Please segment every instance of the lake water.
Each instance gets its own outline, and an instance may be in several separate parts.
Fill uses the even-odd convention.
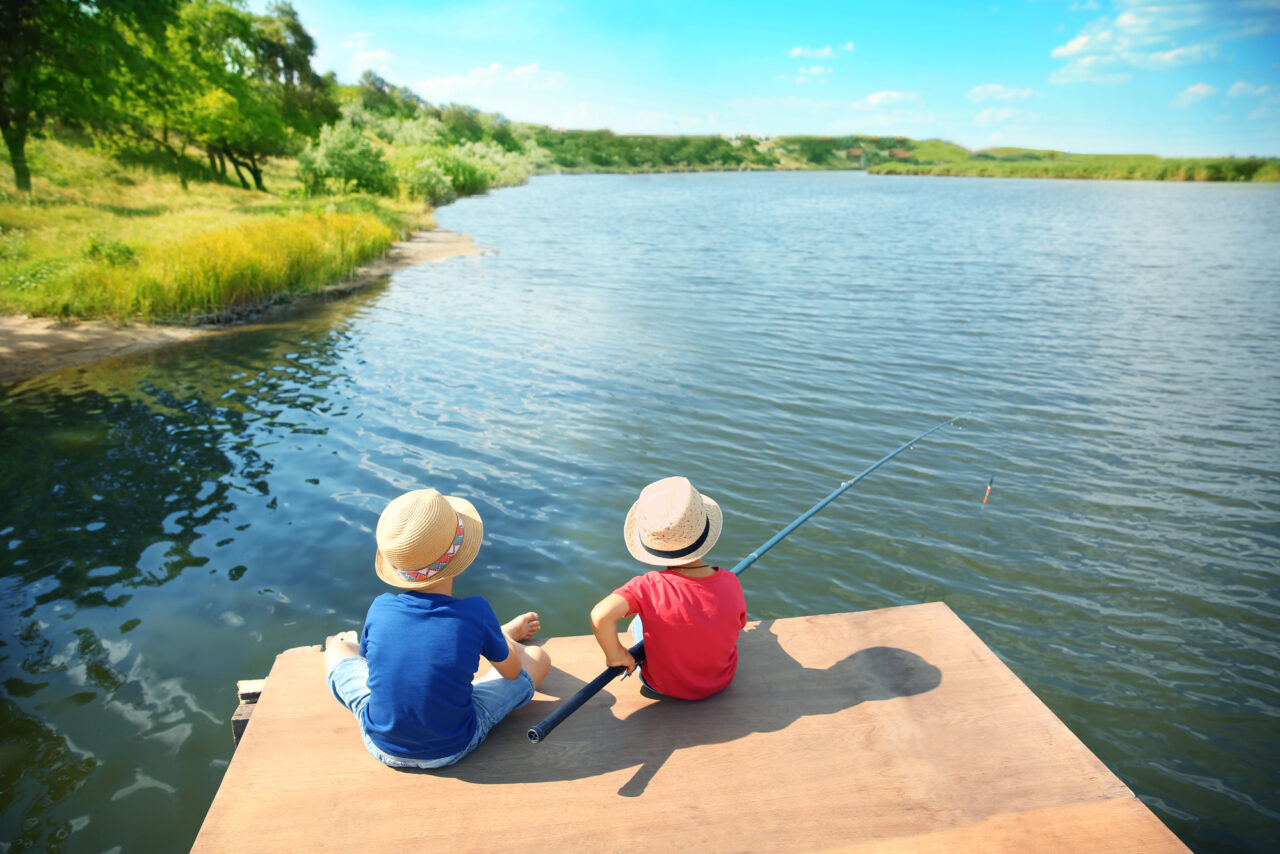
[[[1280,232],[1280,186],[876,177],[851,172],[550,177],[441,210],[437,219],[494,252],[400,272],[384,285],[270,326],[0,386],[0,615],[0,851],[186,851],[229,761],[236,679],[265,675],[276,653],[361,624],[368,602],[382,590],[371,569],[377,513],[399,491],[426,485],[471,498],[486,521],[486,544],[458,591],[486,595],[501,617],[535,607],[549,636],[587,634],[590,604],[638,570],[621,543],[622,518],[642,485],[681,472],[725,507],[725,531],[712,557],[730,566],[852,475],[929,426],[970,409],[962,428],[944,428],[867,478],[757,562],[743,579],[753,620],[943,600],[1195,851],[1263,851],[1280,819]]]

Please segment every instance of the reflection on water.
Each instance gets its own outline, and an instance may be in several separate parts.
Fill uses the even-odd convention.
[[[16,851],[184,850],[191,842],[228,761],[235,680],[264,674],[276,653],[358,625],[379,584],[370,570],[376,514],[400,490],[428,485],[471,498],[486,520],[486,544],[458,591],[486,595],[500,615],[536,607],[550,635],[586,633],[588,607],[637,569],[621,545],[621,520],[641,485],[680,471],[724,505],[727,525],[714,557],[730,566],[853,473],[940,419],[973,408],[965,428],[940,431],[860,484],[759,561],[743,579],[753,620],[945,599],[1099,756],[1198,851],[1261,849],[1278,814],[1276,566],[1280,566],[1280,301],[1275,300],[1280,192],[1266,188],[781,174],[550,178],[440,211],[443,223],[497,252],[401,272],[384,288],[313,308],[287,322],[1,386],[0,709],[0,835]]]

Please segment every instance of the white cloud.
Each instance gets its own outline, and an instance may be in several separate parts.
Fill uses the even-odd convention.
[[[347,35],[340,44],[342,48],[352,51],[349,70],[352,78],[358,77],[366,70],[372,70],[383,75],[387,75],[394,57],[392,53],[382,48],[369,48],[370,32],[358,32]]]
[[[1200,44],[1177,47],[1167,51],[1154,52],[1144,57],[1135,57],[1135,63],[1156,70],[1177,67],[1197,62],[1216,55],[1216,48],[1211,45]]]
[[[1117,70],[1115,58],[1106,56],[1085,56],[1050,74],[1050,83],[1059,84],[1086,82],[1104,84],[1118,84],[1131,78],[1131,74]]]
[[[804,75],[821,75],[833,73],[834,69],[830,67],[825,67],[820,65],[816,65],[807,68],[803,68],[798,69],[798,73]]]
[[[1130,31],[1143,32],[1149,29],[1151,25],[1151,20],[1140,16],[1134,12],[1126,11],[1117,16],[1116,21],[1117,26]]]
[[[366,70],[372,70],[381,74],[386,75],[389,71],[391,62],[395,56],[384,49],[379,48],[374,50],[358,50],[352,56],[351,65],[354,77]]]
[[[1041,94],[1032,89],[1019,89],[1007,87],[1001,84],[992,83],[976,86],[969,90],[965,97],[976,103],[989,100],[1004,101],[1021,101]]]
[[[1064,45],[1058,47],[1051,51],[1051,56],[1055,58],[1064,58],[1076,55],[1083,52],[1092,46],[1096,47],[1098,38],[1087,35],[1079,35]],[[1109,32],[1103,32],[1102,37],[1109,36]]]
[[[417,83],[414,89],[429,101],[436,102],[463,101],[480,93],[515,90],[522,91],[542,91],[560,88],[565,84],[566,76],[562,73],[541,68],[537,63],[509,68],[500,62],[493,62],[487,66],[473,69],[465,75],[457,75],[426,79]]]
[[[1255,86],[1244,81],[1237,81],[1228,92],[1228,97],[1251,96],[1259,96],[1267,93],[1270,89],[1270,85]]]
[[[1006,121],[1020,113],[1019,110],[1012,108],[995,108],[991,107],[983,110],[974,117],[974,123],[980,125],[985,125],[998,123]]]
[[[869,94],[866,98],[854,103],[854,109],[873,108],[885,107],[896,103],[917,101],[919,97],[919,92],[906,92],[889,90]]]
[[[1099,9],[1099,6],[1096,0],[1087,0],[1083,3],[1077,2],[1073,2],[1068,8],[1069,11],[1095,11]]]
[[[835,55],[835,51],[830,44],[820,48],[815,48],[798,46],[794,47],[790,50],[790,57],[830,58]]]
[[[1117,12],[1113,15],[1099,15],[1083,25],[1076,36],[1052,49],[1049,55],[1066,63],[1050,76],[1053,83],[1116,83],[1129,78],[1131,68],[1162,71],[1214,61],[1229,50],[1222,45],[1229,40],[1251,38],[1280,30],[1280,18],[1275,0],[1238,0],[1234,2],[1206,2],[1202,0],[1116,0]],[[1077,2],[1070,8],[1084,10],[1085,6]]]
[[[856,47],[854,42],[850,41],[845,43],[841,46],[841,50],[845,52],[851,52],[855,51]]]
[[[542,69],[537,62],[516,67],[507,74],[507,79],[517,82],[526,88],[543,89],[560,88],[566,79],[563,73]]]
[[[1210,84],[1201,82],[1189,86],[1184,90],[1170,103],[1177,107],[1186,107],[1204,98],[1217,92],[1218,90]]]

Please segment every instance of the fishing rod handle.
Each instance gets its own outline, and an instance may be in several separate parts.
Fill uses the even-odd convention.
[[[626,670],[625,666],[616,666],[607,668],[544,719],[527,730],[527,737],[531,743],[538,744],[547,737],[554,728],[602,689],[607,684]],[[644,659],[644,645],[642,640],[628,650],[638,666]]]

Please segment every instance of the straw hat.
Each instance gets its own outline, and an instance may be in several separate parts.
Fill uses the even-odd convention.
[[[423,590],[461,573],[476,557],[482,541],[483,525],[473,505],[465,499],[441,495],[436,489],[421,489],[405,493],[392,500],[381,514],[376,529],[377,552],[375,558],[375,569],[379,577],[388,584],[402,589]]]
[[[718,504],[710,498],[699,493],[686,477],[669,477],[650,484],[643,489],[638,500],[628,512],[624,526],[624,537],[627,548],[638,561],[655,566],[677,566],[694,561],[711,550],[722,531],[722,513]]]

